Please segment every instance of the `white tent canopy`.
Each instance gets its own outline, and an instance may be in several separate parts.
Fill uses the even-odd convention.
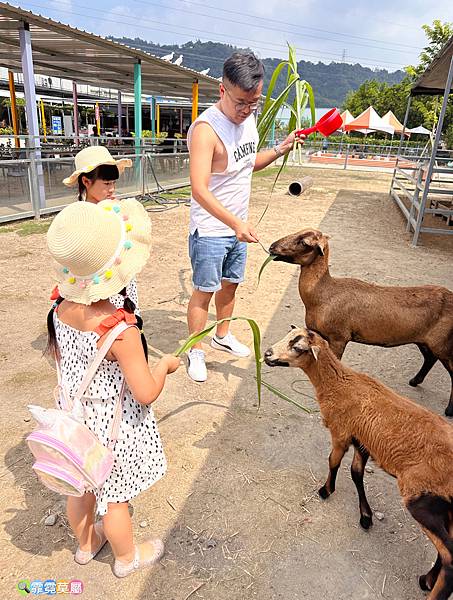
[[[431,131],[420,125],[421,126],[416,127],[412,129],[408,129],[407,131],[413,134],[431,135]]]

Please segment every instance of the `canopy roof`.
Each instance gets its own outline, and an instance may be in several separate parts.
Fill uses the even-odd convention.
[[[404,128],[403,124],[400,122],[391,110],[390,110],[382,117],[382,121],[386,124],[391,126],[394,127],[394,132],[400,134],[401,134]],[[410,135],[407,129],[406,130],[406,135]]]
[[[420,126],[407,130],[408,131],[415,134],[430,135],[431,133],[431,131],[420,125]]]
[[[344,131],[360,131],[365,134],[375,131],[382,131],[388,133],[393,134],[395,130],[393,126],[385,123],[372,106],[370,106],[357,117],[349,123],[344,125]]]
[[[439,95],[444,93],[451,61],[453,54],[453,35],[415,83],[411,91],[411,95],[419,95],[423,94],[434,95]]]
[[[69,26],[0,1],[0,65],[19,73],[22,69],[19,39],[19,29],[22,23],[27,23],[30,30],[35,73],[51,75],[79,82],[116,89],[125,92],[134,92],[134,64],[140,59],[142,75],[142,93],[150,95],[179,96],[192,98],[192,82],[199,80],[199,99],[210,100],[217,98],[219,81],[190,69],[169,63],[148,53]]]
[[[341,116],[343,123],[342,127],[340,127],[340,130],[344,131],[345,125],[348,124],[354,120],[354,116],[351,114],[349,110],[346,110],[342,112],[340,116]]]

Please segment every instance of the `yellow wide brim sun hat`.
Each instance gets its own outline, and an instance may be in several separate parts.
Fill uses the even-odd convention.
[[[116,165],[121,176],[125,169],[132,166],[132,162],[131,159],[114,159],[107,148],[103,146],[93,146],[81,150],[75,157],[75,170],[71,175],[63,180],[63,183],[70,188],[76,184],[79,176],[83,173],[88,173],[92,171],[100,165]]]
[[[118,202],[106,200],[96,204],[85,202],[76,202],[63,209],[54,219],[47,233],[47,246],[55,262],[55,272],[60,294],[63,298],[78,303],[88,305],[118,293],[141,271],[149,258],[151,242],[151,222],[148,214],[142,205],[135,199],[129,198]]]

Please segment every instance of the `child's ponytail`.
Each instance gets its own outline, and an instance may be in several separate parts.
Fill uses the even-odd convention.
[[[126,288],[123,288],[120,293],[124,298],[124,304],[123,306],[125,311],[131,314],[134,314],[136,307],[134,302],[127,295]],[[141,335],[141,339],[146,359],[148,360],[148,349],[146,339],[143,332],[143,321],[140,315],[135,314],[137,321],[137,326],[139,330]]]
[[[48,336],[47,345],[44,352],[49,354],[56,359],[58,347],[57,346],[55,329],[54,322],[54,312],[57,307],[64,299],[59,295],[52,305],[52,306],[47,316],[47,324]]]

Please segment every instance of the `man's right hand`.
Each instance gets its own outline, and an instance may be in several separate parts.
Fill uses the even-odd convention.
[[[239,221],[237,225],[234,228],[235,234],[238,240],[242,242],[257,243],[259,240],[258,236],[253,226],[246,222]]]

